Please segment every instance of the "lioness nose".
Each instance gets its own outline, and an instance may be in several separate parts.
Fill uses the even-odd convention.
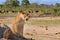
[[[28,19],[25,20],[28,21]]]
[[[26,21],[28,21],[29,17],[26,17]]]

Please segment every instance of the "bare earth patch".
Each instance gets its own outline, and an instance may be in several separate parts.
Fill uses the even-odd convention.
[[[45,27],[43,27],[32,25],[25,25],[24,29],[24,33],[25,37],[34,38],[32,39],[39,40],[60,40],[60,27],[53,26],[49,27],[48,25],[48,29],[47,31]]]

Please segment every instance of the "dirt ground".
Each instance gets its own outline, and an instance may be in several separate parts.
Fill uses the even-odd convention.
[[[24,31],[24,35],[27,37],[32,38],[36,40],[60,40],[60,27],[53,26],[49,27],[49,25],[46,31],[46,27],[42,27],[33,25],[26,25],[25,23]]]
[[[29,38],[31,38],[37,40],[60,40],[60,25],[46,25],[48,26],[44,25],[43,26],[37,25],[39,26],[35,25],[31,25],[25,24],[24,29],[23,33],[24,31],[24,37]],[[41,19],[46,20],[60,20],[60,17],[46,17],[42,18],[30,18],[32,19],[43,20]],[[1,22],[5,23],[3,22],[8,23],[7,21],[12,22],[12,20],[15,18],[4,18],[6,19],[2,18],[4,19],[0,18],[0,22]],[[9,25],[10,27],[10,24],[6,24]]]

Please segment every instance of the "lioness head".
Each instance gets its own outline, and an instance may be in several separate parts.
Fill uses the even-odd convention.
[[[20,16],[22,19],[27,21],[30,17],[28,13],[20,11],[18,12]]]

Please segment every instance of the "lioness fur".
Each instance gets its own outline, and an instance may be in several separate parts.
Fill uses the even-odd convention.
[[[11,35],[11,37],[15,36],[19,37],[23,37],[23,30],[24,24],[27,19],[29,19],[29,18],[28,14],[22,12],[18,12],[18,14],[10,27],[10,29],[8,29],[4,32],[3,37],[8,39]]]

